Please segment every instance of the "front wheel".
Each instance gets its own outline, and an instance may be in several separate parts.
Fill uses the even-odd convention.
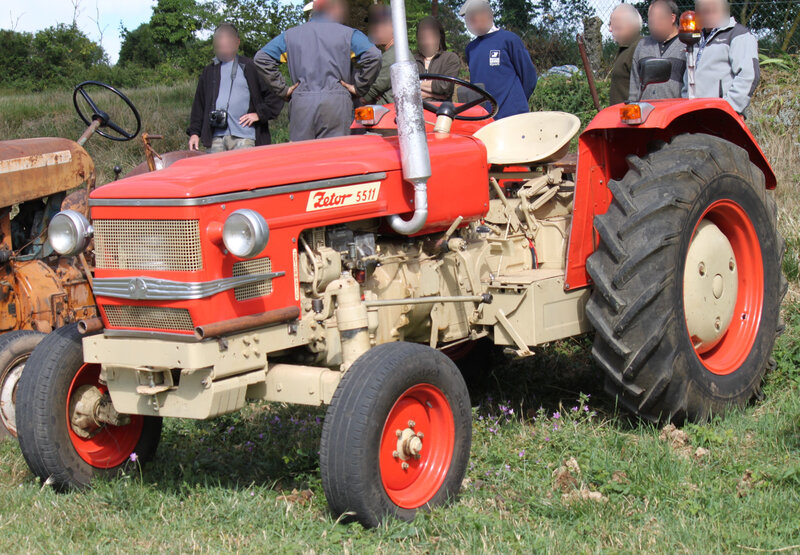
[[[17,412],[18,422],[18,436],[22,453],[32,472],[44,482],[52,484],[57,490],[86,487],[96,476],[114,476],[130,462],[150,460],[154,454],[160,438],[162,418],[119,414],[113,407],[107,389],[100,379],[100,365],[84,363],[81,336],[74,324],[56,330],[44,338],[30,356],[19,384]]]
[[[368,527],[377,526],[387,515],[407,520],[413,519],[418,509],[427,509],[447,503],[457,497],[466,469],[471,443],[471,410],[468,391],[459,370],[447,356],[429,347],[407,343],[390,343],[373,348],[357,360],[346,373],[335,393],[325,418],[320,449],[320,460],[323,488],[334,516],[353,512],[356,519]]]
[[[595,286],[586,312],[596,331],[593,354],[606,373],[606,388],[635,413],[652,421],[685,420],[699,421],[745,404],[759,393],[764,374],[772,365],[771,354],[777,333],[781,332],[780,304],[788,286],[780,271],[784,243],[776,228],[776,204],[765,187],[763,173],[751,163],[746,151],[722,138],[699,134],[680,136],[643,158],[629,158],[630,169],[623,179],[609,183],[614,198],[607,212],[594,220],[602,243],[586,264]]]

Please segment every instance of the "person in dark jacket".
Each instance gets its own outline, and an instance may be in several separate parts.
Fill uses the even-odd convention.
[[[391,65],[394,64],[396,58],[394,46],[394,38],[391,14],[391,9],[385,5],[374,4],[369,11],[368,21],[369,25],[369,39],[382,50],[382,61],[380,70],[377,77],[362,100],[363,104],[386,104],[394,102],[391,80]]]
[[[271,144],[268,121],[278,116],[284,104],[283,100],[267,89],[260,80],[256,67],[251,59],[238,55],[240,41],[236,27],[229,23],[222,23],[214,32],[213,41],[215,53],[215,60],[203,70],[199,80],[191,112],[188,134],[190,150],[198,150],[201,143],[211,152],[215,152]],[[212,114],[217,116],[212,124]]]
[[[366,94],[379,73],[381,66],[381,53],[364,34],[340,23],[346,19],[347,9],[346,0],[314,0],[313,13],[309,21],[280,34],[256,54],[255,61],[264,80],[273,92],[289,100],[290,140],[295,141],[349,135],[353,116],[354,100]],[[289,88],[279,68],[282,62],[288,63],[290,76],[294,84]]]
[[[457,77],[461,68],[461,61],[457,54],[447,50],[445,30],[439,20],[432,16],[427,16],[418,22],[416,32],[418,51],[415,56],[419,73],[439,74],[453,77]],[[452,100],[455,84],[442,81],[424,80],[421,83],[422,95],[424,99],[445,100]]]
[[[462,7],[460,13],[465,16],[468,30],[477,37],[466,46],[466,55],[472,83],[479,83],[497,100],[499,108],[495,120],[518,114],[529,112],[529,98],[533,94],[537,81],[537,73],[527,49],[518,35],[505,29],[498,29],[494,24],[492,8],[488,0],[467,0]]]
[[[680,98],[687,64],[686,49],[679,39],[678,35],[680,12],[679,8],[674,0],[654,0],[648,10],[648,27],[651,35],[643,38],[638,44],[632,59],[629,100],[634,101],[638,100],[641,90],[640,63],[648,59],[660,58],[669,60],[673,66],[669,82],[649,85],[644,92],[643,100],[674,98]]]
[[[618,5],[611,14],[609,28],[615,41],[619,46],[611,73],[610,101],[612,106],[626,101],[629,97],[631,74],[633,62],[633,57],[640,39],[643,24],[641,15],[633,5],[626,3]]]

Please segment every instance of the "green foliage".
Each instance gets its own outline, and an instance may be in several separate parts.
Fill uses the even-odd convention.
[[[143,67],[150,68],[154,68],[165,59],[164,53],[156,42],[154,35],[149,23],[144,23],[132,31],[123,28],[121,29],[122,43],[120,50],[118,61],[119,65],[137,64]]]
[[[202,6],[194,0],[159,0],[153,8],[150,24],[153,40],[157,43],[171,50],[176,51],[181,49],[194,39],[197,31],[203,29],[205,12]]]
[[[241,40],[241,48],[244,55],[251,57],[272,39],[286,29],[301,23],[303,19],[301,3],[291,4],[282,2],[278,0],[224,0],[211,18],[211,22],[214,27],[223,21],[231,22],[237,27]]]
[[[587,80],[582,72],[571,77],[556,75],[547,76],[540,79],[530,101],[531,111],[562,111],[575,114],[581,119],[582,125],[586,125],[597,113],[594,106]],[[609,82],[601,80],[597,84],[601,105],[608,105]]]

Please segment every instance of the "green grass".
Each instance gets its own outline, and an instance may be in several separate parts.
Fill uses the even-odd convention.
[[[772,122],[776,109],[766,102],[757,106],[752,120],[780,176],[781,229],[791,244],[784,266],[793,283],[785,312],[788,328],[776,345],[777,370],[767,378],[764,401],[704,426],[685,426],[686,445],[673,445],[658,429],[629,418],[602,394],[601,377],[589,354],[588,337],[559,342],[522,361],[493,353],[493,371],[474,384],[473,454],[460,499],[454,506],[418,516],[412,524],[393,521],[375,530],[337,523],[328,513],[320,481],[317,449],[324,410],[263,404],[208,422],[167,420],[156,460],[150,465],[132,468],[122,479],[99,483],[88,492],[57,494],[33,480],[15,442],[0,442],[0,552],[385,552],[664,552],[750,552],[800,546],[800,305],[797,301],[800,244],[796,138]],[[76,137],[83,131],[73,115],[69,93],[0,96],[0,138],[44,135]],[[193,83],[128,91],[144,115],[146,131],[167,135],[159,150],[179,149],[184,143]],[[104,182],[116,163],[127,170],[142,159],[139,142],[120,144],[94,137],[87,146]],[[286,139],[284,118],[276,125],[278,140]],[[558,469],[573,458],[581,471]],[[582,500],[589,492],[600,498]]]

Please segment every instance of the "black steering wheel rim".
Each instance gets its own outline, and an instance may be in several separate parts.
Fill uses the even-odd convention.
[[[468,89],[478,94],[481,98],[458,106],[454,106],[454,119],[464,121],[480,121],[492,118],[498,113],[499,106],[495,98],[487,91],[474,84],[459,78],[440,74],[423,73],[419,75],[420,80],[436,80],[450,82]],[[491,105],[492,109],[489,114],[482,116],[465,116],[460,114],[473,107],[480,105],[487,102]],[[439,107],[427,100],[423,99],[423,108],[433,113],[437,113]]]
[[[110,140],[123,142],[134,139],[139,133],[141,129],[141,118],[140,114],[130,99],[120,91],[114,87],[102,82],[89,80],[76,85],[73,95],[73,103],[76,111],[81,119],[87,126],[91,125],[94,120],[100,120],[100,127],[94,132]],[[87,85],[97,86],[106,89],[119,97],[126,104],[133,114],[136,120],[136,128],[134,132],[128,132],[110,119],[107,113],[99,109],[91,97],[85,89]],[[82,96],[93,112],[91,117],[87,117],[81,109],[78,102],[78,93]],[[114,135],[102,130],[105,126],[119,135]]]

